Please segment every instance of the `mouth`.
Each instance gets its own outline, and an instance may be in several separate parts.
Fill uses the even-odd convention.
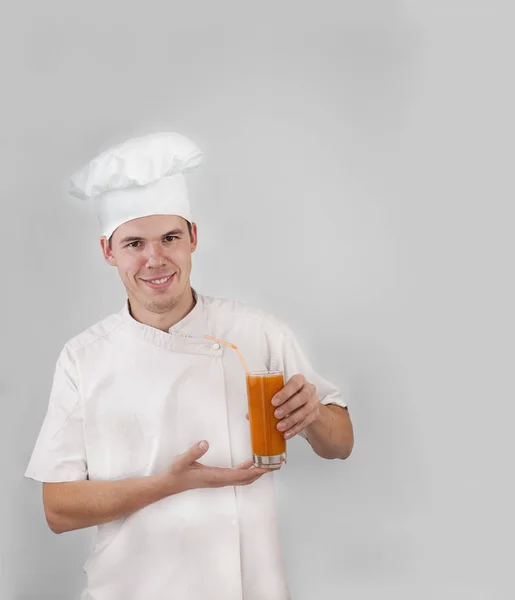
[[[168,287],[172,282],[174,278],[175,273],[170,275],[159,278],[151,279],[141,279],[146,285],[152,289],[164,289]]]

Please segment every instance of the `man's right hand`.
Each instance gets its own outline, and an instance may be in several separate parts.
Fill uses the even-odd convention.
[[[267,469],[255,468],[251,459],[233,468],[209,467],[197,461],[205,455],[209,447],[207,441],[202,441],[189,449],[184,453],[175,457],[167,469],[159,475],[170,494],[179,493],[190,489],[223,487],[228,486],[242,486],[251,484],[268,472]]]
[[[52,531],[59,533],[106,523],[129,515],[168,496],[196,488],[239,486],[251,484],[265,474],[268,470],[253,468],[251,459],[233,468],[208,467],[197,461],[208,451],[208,445],[205,441],[205,448],[197,444],[184,453],[175,457],[167,469],[155,475],[118,480],[90,480],[55,482],[44,482],[43,487],[43,500],[48,523]]]

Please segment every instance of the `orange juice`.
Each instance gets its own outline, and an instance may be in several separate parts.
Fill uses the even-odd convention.
[[[252,451],[254,458],[254,466],[264,468],[280,468],[286,461],[286,441],[283,433],[276,428],[279,421],[274,415],[276,408],[271,402],[274,395],[284,387],[284,377],[282,372],[259,371],[246,373],[249,415],[251,434]]]

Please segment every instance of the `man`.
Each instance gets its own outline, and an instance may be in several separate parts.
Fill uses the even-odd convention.
[[[202,155],[197,147],[181,135],[168,133],[133,139],[101,154],[72,179],[71,194],[95,201],[102,232],[101,245],[106,262],[116,267],[129,298],[121,311],[101,321],[67,343],[57,362],[48,410],[25,476],[43,482],[44,509],[50,529],[57,533],[98,525],[96,544],[84,567],[88,582],[82,600],[286,600],[289,596],[279,549],[272,473],[252,466],[244,373],[234,350],[205,338],[205,334],[238,345],[250,369],[284,370],[286,386],[274,396],[280,428],[287,440],[300,433],[320,457],[347,459],[353,447],[353,430],[346,406],[337,389],[314,372],[287,326],[266,313],[236,302],[202,296],[190,286],[191,256],[197,246],[198,232],[190,211],[184,173],[200,165]]]

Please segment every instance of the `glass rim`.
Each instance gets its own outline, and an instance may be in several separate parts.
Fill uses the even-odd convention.
[[[284,375],[284,371],[274,370],[270,371],[266,370],[257,370],[255,371],[250,371],[246,373],[246,375],[257,376],[261,376]]]

